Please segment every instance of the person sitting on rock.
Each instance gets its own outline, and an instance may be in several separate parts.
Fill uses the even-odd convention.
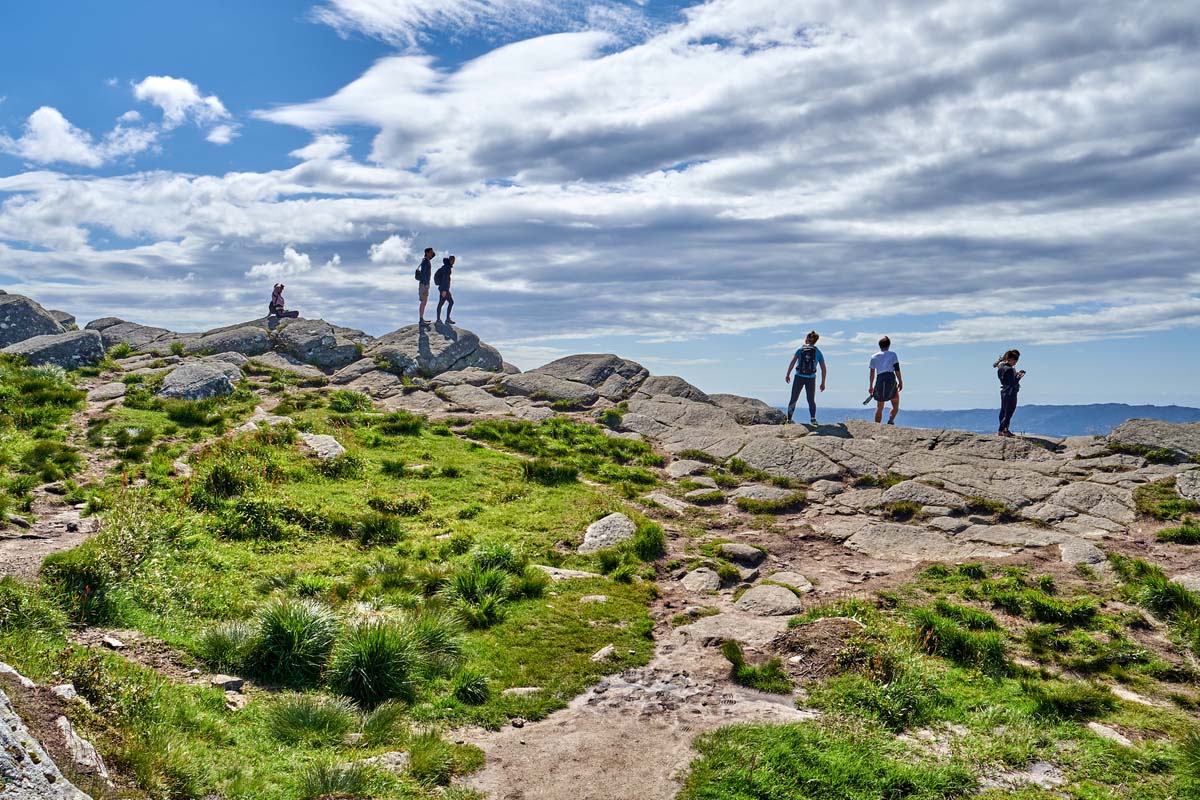
[[[869,393],[878,404],[874,418],[877,423],[881,422],[885,403],[891,401],[892,407],[887,424],[893,425],[899,410],[900,396],[903,384],[898,356],[890,350],[890,338],[885,336],[879,340],[880,351],[871,358],[869,366]]]
[[[1001,400],[998,435],[1006,437],[1014,437],[1009,428],[1012,417],[1016,410],[1018,394],[1021,380],[1025,374],[1025,370],[1017,371],[1015,367],[1020,357],[1020,352],[1014,348],[1005,352],[993,365],[997,370],[997,374],[1001,384]]]
[[[269,304],[269,316],[273,316],[283,318],[296,318],[300,315],[298,311],[286,311],[283,293],[285,285],[281,283],[276,283]]]
[[[784,382],[791,382],[792,386],[787,413],[787,421],[791,423],[801,389],[805,390],[812,425],[817,425],[815,395],[817,366],[820,366],[821,376],[820,391],[824,393],[827,373],[824,356],[816,346],[820,334],[811,330],[807,335],[803,346],[796,351],[788,367]],[[795,382],[792,381],[792,371],[795,367]]]
[[[443,305],[446,305],[446,324],[455,324],[450,315],[455,301],[450,290],[452,269],[456,259],[453,254],[443,259],[443,263],[434,276],[434,282],[439,290],[439,302],[437,308],[436,316],[439,323],[442,321],[441,316]]]

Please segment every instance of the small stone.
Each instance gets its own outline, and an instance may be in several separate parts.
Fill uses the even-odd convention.
[[[66,524],[66,528],[67,532],[71,533],[75,533],[80,530],[80,526],[78,522],[74,521],[71,521]]]
[[[172,465],[172,472],[177,476],[183,478],[189,478],[195,473],[192,467],[183,461],[175,460]]]
[[[1087,728],[1100,737],[1107,740],[1126,747],[1132,747],[1132,742],[1118,731],[1108,726],[1102,724],[1098,722],[1093,721],[1086,724]]]
[[[225,694],[225,705],[228,711],[238,711],[246,707],[250,699],[246,695],[239,692],[227,691]]]
[[[591,656],[590,661],[597,663],[602,662],[615,656],[615,645],[609,644],[599,650]]]
[[[706,476],[694,476],[689,480],[703,488],[714,490],[718,488],[718,485],[713,478]]]
[[[580,597],[579,601],[581,604],[604,603],[608,602],[608,597],[605,595],[588,595]]]
[[[679,516],[685,513],[689,509],[688,505],[677,499],[663,492],[653,492],[643,497],[642,500],[655,504],[674,516]]]
[[[535,694],[542,691],[542,687],[532,687],[513,687],[506,689],[501,692],[502,695],[511,696],[525,696]]]
[[[19,528],[28,530],[32,527],[31,523],[27,520],[15,514],[7,514],[7,522]]]
[[[513,728],[517,728],[519,729],[524,727],[526,723],[526,719],[519,717],[511,719],[510,723]]]
[[[323,461],[328,461],[343,455],[347,450],[332,436],[324,434],[314,434],[302,431],[299,435],[302,449]]]
[[[101,639],[101,644],[107,648],[115,650],[124,649],[127,645],[121,640],[115,636],[105,635]]]
[[[222,689],[229,692],[240,692],[245,683],[243,678],[221,674],[210,676],[209,681],[210,686]]]
[[[796,590],[802,593],[807,593],[813,591],[813,585],[806,577],[801,574],[788,571],[774,573],[766,579],[774,583],[783,584]]]
[[[760,616],[774,616],[789,615],[799,613],[803,607],[800,601],[792,591],[782,586],[772,585],[758,585],[745,592],[735,605],[739,610]]]
[[[719,590],[721,583],[720,576],[713,570],[706,567],[700,567],[686,574],[681,582],[684,588],[696,593],[711,592]]]
[[[733,561],[752,566],[760,564],[765,559],[765,553],[760,549],[741,543],[728,542],[721,545],[719,551],[721,555]]]

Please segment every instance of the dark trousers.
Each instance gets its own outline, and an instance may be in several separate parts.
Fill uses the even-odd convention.
[[[1008,431],[1014,413],[1017,407],[1018,395],[1016,392],[1001,392],[1001,404],[999,414],[999,430],[1004,431]]]
[[[802,388],[806,391],[806,396],[811,419],[816,417],[816,403],[815,399],[816,381],[816,376],[805,378],[798,376],[793,376],[791,391],[787,414],[788,419],[791,420]]]

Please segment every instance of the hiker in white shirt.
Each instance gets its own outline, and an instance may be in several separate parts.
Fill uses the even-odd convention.
[[[890,350],[890,338],[885,336],[879,340],[880,351],[871,358],[869,373],[869,393],[877,403],[875,418],[876,423],[882,422],[882,416],[885,403],[891,401],[892,407],[887,424],[893,425],[899,410],[900,394],[903,388],[903,383],[898,356]]]

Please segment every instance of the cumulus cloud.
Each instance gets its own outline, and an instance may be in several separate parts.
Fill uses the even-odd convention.
[[[403,237],[397,234],[393,234],[383,241],[376,244],[372,244],[369,249],[369,261],[374,264],[391,265],[402,263],[410,259],[413,240],[413,237]]]
[[[246,277],[278,279],[286,277],[292,277],[308,273],[314,268],[309,254],[302,252],[289,245],[284,248],[282,260],[275,262],[267,262],[253,265],[245,272]],[[323,266],[327,270],[338,267],[341,263],[341,256],[335,253]]]
[[[345,154],[351,143],[347,136],[339,134],[323,134],[315,137],[312,142],[304,147],[291,151],[290,155],[296,158],[304,160],[323,160],[336,158]]]
[[[210,124],[229,118],[229,113],[216,95],[203,95],[195,84],[185,79],[168,76],[148,76],[133,86],[134,96],[139,100],[148,102],[160,108],[163,114],[163,128],[170,129],[177,127],[189,119],[200,125]]]
[[[221,145],[228,144],[237,136],[237,126],[224,124],[213,127],[206,136],[206,140],[212,143]]]
[[[98,142],[87,132],[73,125],[55,107],[43,106],[34,111],[27,119],[22,135],[16,139],[0,134],[0,150],[27,161],[41,164],[60,163],[97,167],[111,160],[144,151],[153,145],[157,137],[155,132],[118,125]]]

